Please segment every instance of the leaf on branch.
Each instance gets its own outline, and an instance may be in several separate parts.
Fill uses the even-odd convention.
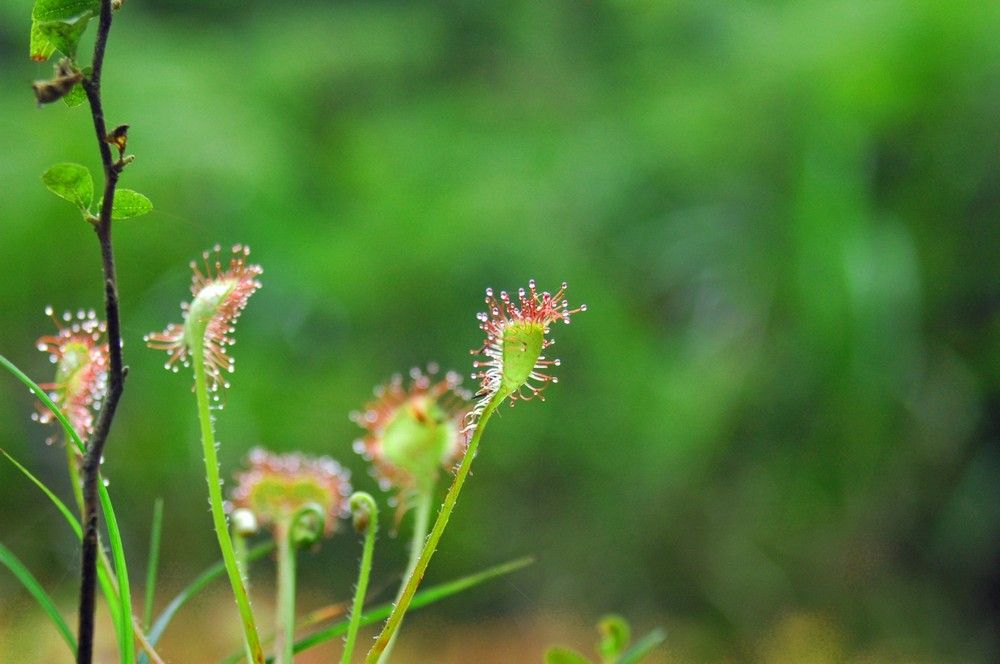
[[[40,27],[41,23],[36,20],[32,20],[32,25],[30,34],[29,53],[31,59],[39,62],[43,62],[49,59],[56,49],[44,34]]]
[[[112,210],[112,220],[126,219],[143,215],[148,213],[153,210],[153,205],[149,198],[144,195],[129,189],[118,189],[115,194]]]
[[[62,98],[67,107],[72,108],[76,107],[82,104],[86,101],[86,93],[83,87],[82,83],[78,83]],[[92,66],[86,66],[81,71],[84,77],[89,77],[92,73]]]
[[[75,58],[77,48],[80,40],[90,20],[94,15],[92,11],[88,10],[80,15],[66,19],[44,21],[36,23],[37,28],[52,47],[58,50],[69,58]]]
[[[47,188],[58,196],[76,205],[83,211],[89,210],[93,197],[93,181],[90,171],[83,165],[72,163],[61,163],[51,167],[42,176],[43,181]]]
[[[100,10],[100,0],[36,0],[32,12],[32,18],[38,22],[53,21],[64,21],[78,17],[87,11],[96,16]]]

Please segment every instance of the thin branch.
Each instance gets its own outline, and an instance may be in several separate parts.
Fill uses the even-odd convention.
[[[106,141],[107,132],[101,99],[101,78],[106,47],[112,20],[111,0],[102,0],[92,66],[92,75],[83,82],[90,107],[104,171],[105,180],[101,210],[95,226],[101,252],[109,351],[108,393],[98,417],[94,432],[89,441],[81,468],[84,506],[84,536],[82,542],[77,663],[91,664],[93,658],[95,601],[96,597],[96,566],[98,550],[98,517],[97,513],[99,470],[105,445],[123,388],[126,370],[123,366],[117,282],[112,243],[112,209],[117,182],[124,163],[113,161],[110,147]]]

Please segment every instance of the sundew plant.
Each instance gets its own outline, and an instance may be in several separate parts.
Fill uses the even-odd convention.
[[[296,653],[342,636],[341,661],[388,662],[407,612],[525,567],[531,559],[513,560],[428,589],[420,584],[443,538],[492,416],[503,404],[544,399],[545,388],[558,381],[559,360],[550,355],[555,329],[587,309],[569,304],[566,283],[547,291],[533,281],[513,292],[486,290],[485,310],[477,315],[483,337],[470,368],[443,372],[434,364],[389,378],[350,418],[359,426],[357,440],[333,444],[325,456],[273,452],[260,447],[242,450],[246,464],[233,470],[220,467],[214,426],[229,401],[240,398],[234,353],[239,317],[253,314],[253,295],[266,284],[265,271],[246,245],[214,246],[192,261],[190,295],[173,321],[144,336],[146,352],[163,351],[165,368],[177,374],[176,389],[191,392],[191,407],[197,411],[209,514],[187,514],[191,528],[213,528],[221,562],[192,577],[193,581],[154,616],[160,541],[164,534],[162,501],[157,500],[151,524],[151,543],[139,600],[109,486],[100,469],[105,456],[115,454],[110,440],[127,373],[122,351],[139,352],[123,330],[112,232],[116,225],[153,210],[146,195],[118,186],[135,161],[128,151],[129,125],[108,122],[115,110],[103,108],[101,79],[113,20],[128,9],[120,0],[36,0],[30,16],[30,57],[37,61],[54,60],[53,77],[33,84],[38,106],[88,106],[103,170],[97,178],[79,163],[56,163],[41,176],[45,187],[75,206],[96,234],[102,260],[103,312],[83,309],[58,313],[50,307],[36,347],[50,359],[54,370],[36,382],[1,355],[0,364],[34,393],[39,401],[33,419],[50,428],[52,448],[63,447],[72,494],[68,501],[5,451],[12,472],[20,473],[58,509],[81,545],[77,624],[71,628],[25,562],[0,545],[0,561],[32,595],[79,664],[95,661],[95,612],[100,595],[110,615],[120,662],[164,662],[157,645],[179,609],[214,579],[227,578],[243,635],[217,633],[217,640],[243,644],[229,661],[291,663]],[[351,530],[362,540],[357,581],[344,611],[319,618],[297,612],[297,555],[304,547],[358,547]],[[374,606],[368,601],[376,534],[384,522],[413,529],[407,547],[409,562],[391,602]],[[601,662],[637,662],[663,639],[657,631],[631,645],[625,620],[610,615],[599,624]],[[264,624],[254,605],[253,563],[266,555],[276,560],[274,625]],[[373,491],[356,491],[349,473],[332,457],[353,449],[371,463]],[[589,661],[582,654],[555,647],[544,655],[550,663]],[[92,56],[87,63],[78,52],[80,39],[96,23]],[[382,625],[371,643],[358,643],[359,629],[366,625]],[[464,388],[462,378],[471,368],[473,386]],[[231,476],[237,481],[226,491],[222,479]]]

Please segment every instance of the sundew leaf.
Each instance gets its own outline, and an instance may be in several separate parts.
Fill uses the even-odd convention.
[[[666,635],[663,629],[658,628],[654,630],[640,639],[625,652],[618,661],[617,664],[637,664],[648,654],[665,641]]]
[[[86,12],[90,12],[95,15],[100,12],[100,0],[36,0],[32,12],[32,18],[37,21],[55,21],[72,19]]]
[[[590,660],[579,653],[571,649],[560,647],[552,647],[545,654],[545,664],[591,664]]]
[[[42,179],[47,188],[58,196],[78,206],[81,210],[85,211],[89,209],[93,198],[93,179],[89,170],[83,165],[72,163],[60,163],[51,167],[43,174]]]
[[[54,20],[42,21],[35,24],[48,43],[63,54],[71,59],[75,58],[80,39],[85,31],[89,22],[93,15],[92,11],[86,11],[78,16],[62,20]]]
[[[29,55],[31,59],[39,62],[43,62],[49,59],[56,49],[55,48],[40,28],[41,22],[32,19],[29,44]]]
[[[77,644],[72,632],[60,614],[51,598],[31,573],[12,552],[0,542],[0,562],[7,567],[22,585],[34,598],[39,605],[52,621],[69,648],[72,654],[76,654]]]
[[[601,656],[605,661],[614,662],[628,648],[631,638],[629,623],[620,616],[611,614],[602,617],[598,624],[601,639],[598,645],[598,650]]]
[[[143,215],[148,213],[153,210],[153,205],[149,198],[144,195],[129,189],[118,189],[115,194],[112,211],[112,219],[118,220],[131,218]]]

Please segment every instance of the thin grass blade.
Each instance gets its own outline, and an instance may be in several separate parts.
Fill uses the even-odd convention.
[[[637,641],[622,655],[616,664],[637,664],[650,652],[661,644],[662,644],[666,637],[665,631],[661,628],[657,628]]]
[[[3,563],[34,598],[39,605],[52,621],[74,656],[76,652],[77,644],[72,632],[58,611],[53,601],[31,573],[12,552],[0,543],[0,563]]]
[[[147,638],[151,645],[156,646],[163,633],[176,613],[181,607],[213,581],[222,576],[225,572],[224,564],[220,561],[206,569],[193,581],[176,595],[158,616],[147,634]],[[274,542],[266,542],[253,547],[248,553],[248,561],[254,561],[270,553],[274,548]],[[148,664],[148,659],[144,653],[140,653],[139,664]],[[238,657],[243,657],[242,651]]]
[[[524,568],[534,562],[533,557],[525,557],[492,567],[475,574],[434,586],[415,595],[410,606],[411,610],[426,606],[486,582]],[[298,641],[294,645],[294,652],[298,653],[347,633],[349,620],[342,620],[327,628]],[[388,602],[363,613],[360,622],[363,627],[384,619],[391,613],[392,604]]]
[[[143,616],[143,629],[148,632],[152,619],[153,605],[155,597],[155,588],[157,579],[163,511],[163,498],[157,498],[154,503],[149,549],[146,572],[145,596]]]

